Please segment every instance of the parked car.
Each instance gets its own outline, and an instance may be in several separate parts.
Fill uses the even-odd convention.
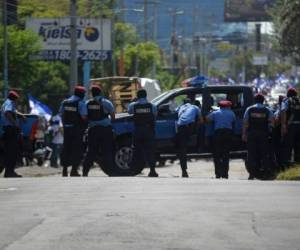
[[[151,101],[158,107],[158,114],[155,127],[156,133],[156,150],[157,160],[172,158],[176,157],[176,124],[177,114],[175,111],[178,106],[182,104],[183,100],[187,97],[200,102],[203,116],[207,114],[211,111],[217,109],[217,105],[218,101],[225,98],[231,100],[233,104],[232,108],[237,117],[236,125],[234,130],[235,134],[232,156],[245,157],[245,146],[241,139],[242,129],[242,120],[245,109],[253,104],[253,92],[251,87],[247,86],[231,86],[222,86],[188,87],[171,90],[164,93]],[[105,166],[100,160],[100,165],[104,172],[109,175],[117,175],[122,176],[139,174],[145,166],[144,163],[140,163],[140,169],[133,169],[132,163],[132,139],[133,125],[132,116],[126,113],[121,113],[116,115],[116,119],[113,124],[115,136],[114,163],[113,167]],[[194,157],[208,157],[212,152],[212,147],[210,141],[212,134],[212,125],[201,124],[195,131],[190,141],[188,154]]]

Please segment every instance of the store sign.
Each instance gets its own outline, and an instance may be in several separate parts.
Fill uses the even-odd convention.
[[[26,28],[31,30],[38,34],[41,38],[42,46],[42,51],[40,55],[41,59],[48,60],[70,60],[70,39],[71,35],[70,22],[70,18],[30,18],[26,20]],[[82,61],[101,60],[105,60],[110,58],[112,53],[111,48],[111,21],[108,19],[86,19],[78,18],[76,30],[77,38],[77,58]]]
[[[268,57],[265,55],[254,55],[253,58],[253,65],[267,65],[268,63]]]
[[[268,9],[272,7],[276,2],[276,0],[225,0],[224,13],[224,20],[227,22],[251,22],[266,21],[270,21],[271,17],[268,12]]]

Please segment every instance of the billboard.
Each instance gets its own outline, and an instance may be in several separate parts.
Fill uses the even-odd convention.
[[[224,16],[224,20],[227,22],[247,22],[256,21],[254,22],[261,21],[270,21],[270,17],[267,12],[267,9],[273,5],[276,1],[277,0],[225,0]]]
[[[70,25],[70,18],[30,18],[26,20],[26,28],[31,30],[38,34],[41,38],[42,50],[40,57],[45,60],[70,60],[70,38],[71,34]],[[78,18],[76,27],[77,35],[77,56],[78,60],[86,61],[101,60],[105,60],[111,57],[112,52],[111,49],[111,21],[107,19]]]
[[[267,55],[254,55],[253,57],[252,64],[255,65],[267,65],[268,63],[268,59]]]

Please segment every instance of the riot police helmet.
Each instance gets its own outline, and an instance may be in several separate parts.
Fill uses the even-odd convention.
[[[77,85],[74,90],[74,95],[82,99],[84,98],[86,90],[85,89],[83,86]]]
[[[137,92],[137,97],[138,99],[142,98],[146,98],[147,96],[147,91],[144,89],[139,89]]]
[[[255,95],[254,99],[255,103],[258,103],[263,104],[265,99],[264,95],[260,93],[259,93]]]
[[[101,88],[97,85],[93,84],[91,87],[91,92],[93,97],[94,97],[98,96],[102,94]]]
[[[298,95],[296,94],[298,94],[296,89],[294,88],[289,88],[287,92],[287,97],[294,97]]]
[[[14,101],[18,99],[19,98],[19,94],[15,91],[11,90],[13,91],[9,91],[8,96],[8,98]]]

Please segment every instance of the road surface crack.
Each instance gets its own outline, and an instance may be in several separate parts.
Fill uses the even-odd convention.
[[[259,237],[261,237],[260,233],[258,231],[257,226],[257,222],[255,213],[251,213],[251,226],[252,230],[256,236],[257,235]]]

